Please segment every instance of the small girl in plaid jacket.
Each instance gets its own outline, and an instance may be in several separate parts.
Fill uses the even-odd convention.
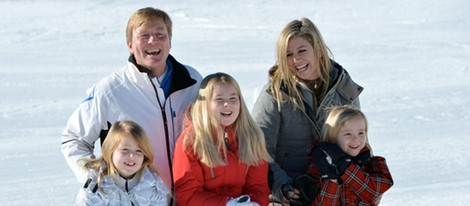
[[[393,181],[384,157],[377,156],[373,156],[371,148],[368,142],[367,131],[368,126],[366,117],[360,110],[352,108],[348,106],[338,106],[332,108],[327,118],[322,132],[321,141],[311,152],[312,163],[309,172],[318,183],[319,186],[317,194],[313,201],[312,205],[379,205],[382,194],[388,190],[393,184]]]

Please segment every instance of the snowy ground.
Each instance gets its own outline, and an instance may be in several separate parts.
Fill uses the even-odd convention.
[[[292,0],[287,3],[280,0],[253,0],[242,3],[216,0],[180,1],[126,1],[94,0],[69,1],[63,0],[0,0],[0,63],[0,163],[4,165],[0,171],[0,201],[2,205],[72,205],[79,186],[60,153],[60,134],[69,116],[85,96],[85,90],[98,80],[124,65],[128,55],[124,32],[128,17],[137,9],[148,6],[158,7],[168,12],[174,21],[174,35],[171,53],[181,62],[192,65],[204,75],[218,71],[230,73],[239,81],[248,105],[251,109],[262,85],[267,81],[267,70],[274,62],[274,50],[276,39],[283,26],[293,19],[308,17],[317,24],[335,57],[365,89],[361,99],[362,108],[370,119],[370,140],[375,153],[386,157],[395,182],[391,190],[383,195],[382,205],[468,205],[470,195],[470,162],[467,151],[470,140],[470,6],[466,0],[349,0]]]

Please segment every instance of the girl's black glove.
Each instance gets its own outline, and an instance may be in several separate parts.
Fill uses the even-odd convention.
[[[352,162],[360,167],[364,167],[362,166],[371,158],[371,154],[369,149],[365,150],[367,151],[362,151],[355,157],[353,157],[351,158]]]
[[[343,152],[339,146],[335,144],[326,142],[320,142],[316,148],[312,151],[311,156],[313,163],[317,168],[321,175],[325,179],[338,179],[345,171],[351,162],[351,158]]]

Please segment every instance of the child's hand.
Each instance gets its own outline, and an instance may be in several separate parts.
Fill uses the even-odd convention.
[[[323,178],[330,179],[338,179],[344,172],[347,168],[351,162],[350,157],[344,153],[338,145],[332,143],[324,142],[320,142],[317,147],[312,153],[312,161],[317,167],[319,171]]]
[[[368,149],[364,151],[363,151],[356,156],[351,158],[352,162],[360,167],[364,167],[362,166],[371,158],[371,154],[369,149]]]
[[[337,179],[338,175],[336,173],[336,168],[332,165],[333,163],[331,156],[326,152],[318,147],[311,152],[311,156],[313,164],[316,166],[323,179]]]

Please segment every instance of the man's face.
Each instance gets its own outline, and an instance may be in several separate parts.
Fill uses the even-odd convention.
[[[130,53],[134,55],[137,63],[138,64],[151,70],[154,76],[159,76],[165,71],[166,65],[166,60],[169,55],[169,53],[171,46],[171,40],[168,34],[165,23],[162,19],[156,19],[151,21],[146,25],[140,26],[133,29],[133,34],[132,39],[128,46]]]

